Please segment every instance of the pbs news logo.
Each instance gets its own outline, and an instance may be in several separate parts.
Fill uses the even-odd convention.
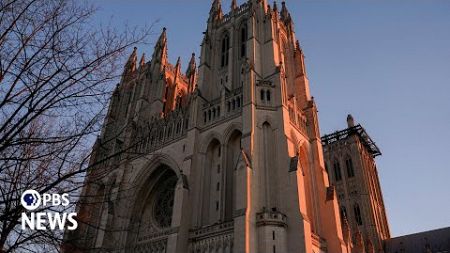
[[[27,190],[21,194],[21,203],[23,207],[31,212],[22,212],[22,229],[43,230],[51,229],[52,230],[58,229],[63,231],[66,227],[69,230],[74,230],[79,226],[75,219],[76,213],[64,213],[41,211],[43,212],[32,212],[41,207],[46,207],[69,206],[69,194],[41,194],[34,190]]]

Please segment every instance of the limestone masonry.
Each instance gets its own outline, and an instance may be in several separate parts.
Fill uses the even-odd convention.
[[[139,60],[136,47],[125,66],[122,79],[113,93],[102,133],[94,144],[91,165],[78,207],[79,229],[66,234],[65,252],[83,252],[232,253],[281,253],[320,252],[339,253],[384,252],[383,243],[390,235],[374,158],[381,153],[362,127],[355,124],[349,115],[347,129],[321,138],[316,105],[310,93],[303,52],[294,32],[294,23],[285,3],[269,5],[266,0],[250,0],[239,6],[234,0],[229,13],[224,15],[220,1],[216,0],[212,3],[203,39],[198,67],[194,53],[184,72],[179,58],[175,65],[168,63],[168,39],[164,28],[156,44],[150,62],[143,56]]]

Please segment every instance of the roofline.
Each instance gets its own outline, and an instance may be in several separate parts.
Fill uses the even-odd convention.
[[[321,137],[322,145],[325,146],[332,144],[341,140],[346,139],[350,136],[356,134],[359,138],[361,142],[366,148],[369,153],[374,157],[378,156],[382,154],[380,150],[373,140],[372,140],[363,127],[359,124],[358,125],[344,129],[344,130],[337,131],[333,133],[325,135]]]

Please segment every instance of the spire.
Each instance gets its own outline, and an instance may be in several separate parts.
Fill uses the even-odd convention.
[[[223,14],[221,4],[221,0],[214,0],[211,7],[210,14],[210,19],[214,20],[214,21],[222,18],[223,16]]]
[[[192,53],[191,59],[189,63],[188,67],[186,71],[186,75],[189,79],[189,92],[193,92],[194,91],[196,87],[195,88],[197,78],[197,74],[195,57],[195,53]]]
[[[296,39],[296,48],[295,49],[300,52],[301,50],[300,44],[298,39],[297,41]]]
[[[178,57],[177,60],[175,67],[176,71],[176,73],[177,75],[181,73],[181,57]]]
[[[277,13],[278,11],[278,9],[276,1],[274,1],[273,6],[273,12]]]
[[[347,123],[349,128],[352,127],[356,126],[355,125],[354,120],[351,114],[348,114],[347,119]]]
[[[166,46],[167,42],[167,38],[166,27],[163,27],[163,30],[157,42],[156,46],[160,46],[161,47]]]
[[[127,62],[124,67],[123,77],[128,77],[133,74],[136,70],[137,60],[137,47],[134,47],[133,51],[130,56]]]
[[[188,76],[188,78],[191,74],[195,73],[196,69],[195,53],[192,53],[192,55],[186,71],[186,76]]]
[[[161,34],[156,43],[154,49],[152,60],[153,61],[160,63],[162,64],[160,65],[165,65],[167,61],[167,37],[166,28],[164,27]]]
[[[296,62],[297,65],[299,66],[297,74],[301,76],[305,75],[306,77],[306,69],[304,55],[299,42],[300,41],[296,40],[295,45],[294,58]]]
[[[236,10],[238,7],[236,0],[232,0],[231,6],[231,10]]]
[[[285,1],[283,1],[282,4],[282,8],[280,14],[280,16],[283,21],[287,21],[290,17],[289,11],[287,9]]]
[[[141,67],[143,67],[145,64],[145,53],[143,53],[140,60],[139,65]]]

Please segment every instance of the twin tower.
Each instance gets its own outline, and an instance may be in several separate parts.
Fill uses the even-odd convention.
[[[316,105],[310,94],[303,53],[294,31],[294,23],[285,3],[269,5],[266,0],[250,0],[240,5],[233,0],[230,13],[224,14],[220,0],[215,0],[212,4],[203,38],[198,66],[194,54],[186,69],[182,72],[180,60],[174,66],[168,62],[167,34],[164,28],[155,46],[151,60],[147,63],[143,55],[138,63],[136,48],[126,64],[122,79],[113,94],[103,130],[94,145],[89,170],[78,207],[79,230],[66,234],[66,251],[70,252],[201,253],[239,253],[352,252],[352,247],[343,233],[337,196],[334,187],[330,185],[323,154]]]

